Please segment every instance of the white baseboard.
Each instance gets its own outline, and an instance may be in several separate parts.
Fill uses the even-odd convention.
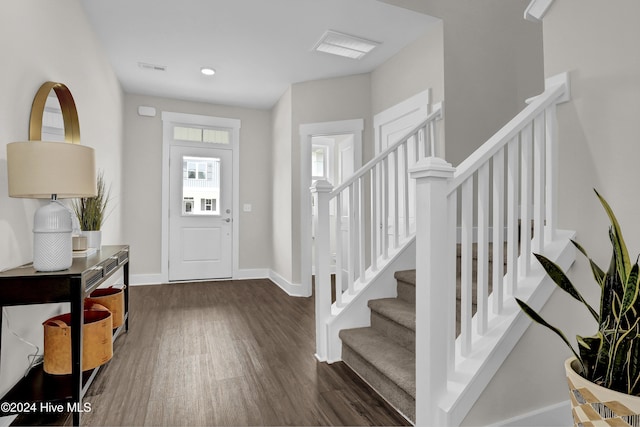
[[[307,297],[311,296],[311,289],[305,289],[305,287],[300,284],[294,284],[290,282],[282,276],[276,272],[270,269],[268,278],[271,280],[290,296],[301,297]]]
[[[162,274],[136,274],[134,275],[130,275],[130,286],[151,285],[155,285],[165,283],[162,279]]]
[[[290,296],[301,297],[307,297],[311,295],[311,289],[306,289],[300,284],[296,284],[292,283],[279,274],[272,270],[266,269],[242,269],[238,270],[232,280],[261,279],[267,278],[271,280]],[[168,283],[162,279],[162,274],[139,274],[130,276],[130,286],[154,285]]]
[[[233,280],[259,279],[269,278],[270,274],[270,270],[266,268],[262,269],[242,269],[238,270],[234,276]]]
[[[573,423],[571,408],[571,402],[569,400],[552,405],[493,424],[487,427],[524,427],[545,426],[550,427],[571,426]]]

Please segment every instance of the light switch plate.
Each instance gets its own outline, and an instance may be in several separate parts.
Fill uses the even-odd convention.
[[[243,206],[243,211],[246,212],[251,212],[252,210],[252,205],[247,203],[246,202]]]

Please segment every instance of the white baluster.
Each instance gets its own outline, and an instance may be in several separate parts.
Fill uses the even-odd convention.
[[[394,177],[393,178],[394,191],[392,204],[393,202],[393,248],[396,249],[399,247],[399,231],[400,227],[399,222],[399,212],[400,206],[399,202],[400,184],[402,178],[401,173],[399,169],[399,151],[397,147],[393,152]]]
[[[359,276],[361,283],[365,281],[365,248],[365,205],[364,194],[365,190],[364,185],[364,176],[357,180],[358,188],[358,210],[359,214],[358,219],[358,254]]]
[[[377,213],[378,211],[378,194],[379,188],[377,179],[378,177],[376,171],[379,165],[376,165],[370,169],[371,195],[370,207],[371,217],[371,236],[370,240],[371,254],[371,271],[375,272],[378,269],[377,264],[378,250],[377,250],[379,239],[379,222]]]
[[[457,276],[457,248],[458,244],[457,231],[458,207],[457,209],[458,194],[457,190],[447,196],[448,214],[447,239],[445,249],[445,254],[447,261],[447,276],[449,279],[448,286],[446,286],[447,291],[443,305],[447,313],[452,313],[452,315],[448,315],[443,321],[447,338],[446,346],[447,362],[447,371],[451,377],[455,370],[455,351],[456,329],[456,315],[457,309],[456,286],[454,286]]]
[[[534,119],[534,130],[533,153],[534,159],[533,182],[533,220],[534,228],[532,246],[534,253],[542,253],[544,249],[545,241],[544,231],[545,199],[544,193],[545,189],[544,154],[544,113]]]
[[[479,335],[485,335],[488,324],[488,267],[489,261],[488,256],[489,212],[489,163],[484,163],[478,171],[477,224],[477,301],[477,331]]]
[[[557,121],[556,108],[556,104],[551,104],[545,111],[545,138],[546,146],[545,148],[546,160],[545,164],[546,168],[546,181],[547,185],[546,198],[546,224],[545,228],[546,240],[548,242],[554,241],[557,227],[557,207],[558,195],[557,191],[558,167]]]
[[[381,176],[382,186],[382,194],[380,204],[381,204],[382,224],[381,235],[383,260],[387,260],[389,257],[388,225],[389,207],[389,177],[390,179],[388,157],[383,159],[381,164],[382,168]]]
[[[517,136],[508,143],[507,191],[507,263],[508,291],[509,295],[515,295],[517,291],[518,275],[518,267],[517,263],[519,246],[518,241],[518,208],[519,204],[518,189],[519,180],[518,147],[518,138]]]
[[[472,295],[473,277],[472,272],[473,250],[473,176],[462,183],[461,218],[461,320],[461,352],[463,357],[467,357],[471,350],[472,336]]]
[[[351,184],[349,187],[349,194],[348,198],[349,210],[348,209],[349,216],[347,220],[349,224],[348,237],[348,276],[347,281],[349,294],[355,294],[354,283],[354,279],[356,268],[357,252],[357,227],[356,225],[357,207],[355,203],[356,197],[355,191],[356,193],[355,185]]]
[[[408,172],[409,168],[408,143],[404,143],[402,147],[403,147],[403,166],[402,170],[403,174],[403,196],[404,214],[403,212],[404,220],[404,236],[406,240],[410,236],[409,209],[409,174]]]
[[[520,277],[526,277],[530,273],[531,259],[531,212],[532,190],[532,142],[532,124],[527,124],[521,133],[521,183],[520,206],[521,210],[520,229],[520,260],[519,269]]]
[[[504,154],[505,150],[503,146],[494,156],[492,160],[493,172],[493,259],[492,257],[493,311],[496,314],[501,314],[503,309],[503,291],[504,269],[504,169]]]
[[[336,211],[334,219],[335,227],[334,226],[336,256],[335,267],[335,282],[336,304],[337,307],[343,307],[343,262],[343,228],[342,223],[343,219],[342,212],[342,193],[336,195],[335,200],[335,205]]]

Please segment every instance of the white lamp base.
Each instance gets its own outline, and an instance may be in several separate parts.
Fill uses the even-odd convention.
[[[52,200],[50,203],[38,209],[35,214],[34,219],[34,253],[33,266],[35,270],[48,272],[68,269],[72,264],[72,229],[71,212],[59,202]]]

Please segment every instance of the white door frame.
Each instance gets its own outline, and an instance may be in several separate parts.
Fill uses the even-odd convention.
[[[239,245],[239,136],[241,120],[190,114],[167,112],[162,112],[163,132],[162,165],[162,181],[161,208],[162,222],[161,267],[161,283],[168,283],[169,243],[169,174],[170,144],[173,139],[171,127],[175,124],[180,124],[226,128],[231,129],[232,140],[230,145],[233,155],[232,215],[233,248],[232,253],[232,279],[238,275]],[[203,147],[207,143],[194,143],[193,147]]]
[[[305,295],[311,295],[312,253],[312,226],[311,193],[309,189],[311,185],[311,148],[313,136],[325,136],[347,134],[354,134],[354,155],[355,163],[353,168],[357,171],[362,165],[362,135],[364,128],[364,119],[359,119],[303,124],[299,125],[300,139],[300,177],[301,181],[300,214],[300,235],[301,247],[300,270],[300,282]]]
[[[381,128],[385,125],[401,118],[415,114],[419,117],[417,125],[429,115],[431,106],[431,89],[429,88],[383,111],[376,114],[373,119],[374,131],[374,136],[375,156],[381,152]]]

